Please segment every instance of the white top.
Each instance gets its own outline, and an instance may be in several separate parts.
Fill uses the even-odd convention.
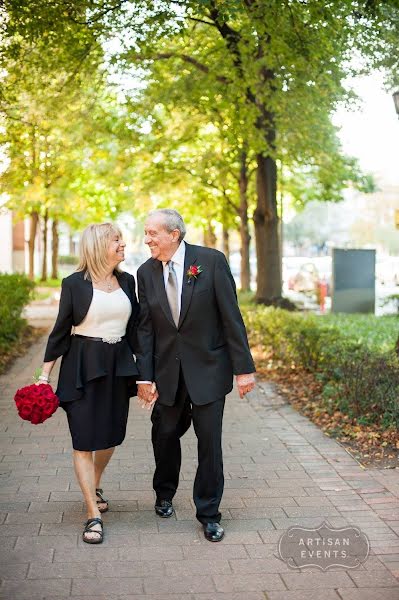
[[[93,288],[93,297],[88,311],[83,321],[77,326],[75,326],[73,333],[86,336],[95,337],[121,337],[125,335],[128,321],[131,314],[131,304],[129,299],[125,293],[121,288],[109,293]]]
[[[186,251],[185,243],[186,242],[182,241],[177,249],[175,253],[170,260],[173,264],[174,269],[176,274],[178,287],[178,302],[179,314],[181,307],[181,298],[183,282],[184,272],[185,251]],[[162,261],[163,267],[163,272],[165,288],[167,284],[169,275],[169,268],[168,263]]]

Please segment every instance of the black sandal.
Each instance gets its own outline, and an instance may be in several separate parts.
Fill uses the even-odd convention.
[[[102,519],[97,517],[98,518],[91,518],[85,523],[85,527],[82,536],[84,542],[90,544],[98,544],[103,542],[103,523]],[[86,538],[85,535],[87,533],[93,533],[100,537],[90,538]],[[92,527],[98,524],[101,526],[101,531],[93,530]]]
[[[105,503],[107,507],[103,508],[99,508],[100,513],[104,513],[108,511],[109,509],[109,505],[108,500],[103,497],[103,491],[101,488],[97,488],[96,491],[96,496],[100,499],[96,501],[98,505],[101,504]]]

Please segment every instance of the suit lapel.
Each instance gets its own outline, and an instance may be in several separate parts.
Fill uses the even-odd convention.
[[[181,326],[187,313],[191,300],[194,288],[195,282],[194,278],[189,282],[187,275],[187,271],[191,265],[195,264],[196,260],[197,260],[194,249],[192,245],[186,243],[186,248],[184,266],[182,288],[181,306],[179,322],[178,327]]]
[[[79,271],[79,285],[78,302],[76,303],[77,311],[77,321],[75,325],[81,323],[87,314],[93,297],[93,289],[92,282],[89,280],[84,278],[84,273]]]
[[[118,282],[120,286],[132,303],[132,296],[130,288],[128,284],[128,280],[124,273],[115,272]]]
[[[159,302],[168,320],[175,326],[169,305],[166,293],[164,279],[163,270],[163,266],[161,261],[154,259],[152,273],[152,279],[156,294]]]

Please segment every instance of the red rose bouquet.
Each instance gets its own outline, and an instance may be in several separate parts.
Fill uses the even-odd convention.
[[[33,424],[43,423],[47,419],[55,412],[59,405],[59,399],[54,393],[50,384],[40,384],[38,385],[32,384],[17,390],[14,398],[19,415],[22,419],[30,421]]]

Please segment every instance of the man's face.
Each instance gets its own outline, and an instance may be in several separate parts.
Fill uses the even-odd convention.
[[[177,229],[170,232],[166,229],[162,215],[155,215],[149,217],[146,222],[144,231],[145,235],[144,241],[150,248],[152,258],[165,262],[170,260],[179,245],[179,232]]]

